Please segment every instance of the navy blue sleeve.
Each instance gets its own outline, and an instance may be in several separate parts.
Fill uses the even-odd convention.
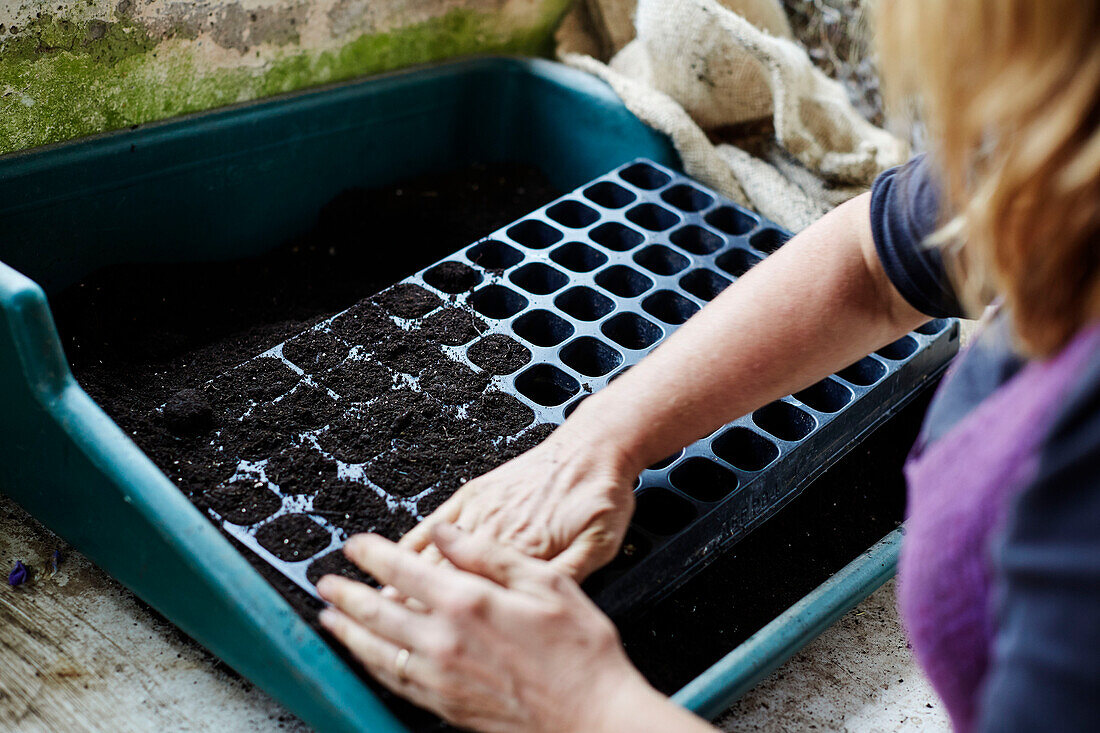
[[[871,226],[875,246],[886,273],[901,295],[918,311],[934,318],[957,317],[965,315],[947,275],[940,249],[926,246],[924,240],[939,227],[939,191],[928,157],[922,154],[904,165],[884,171],[873,183],[871,195]]]
[[[984,686],[979,730],[992,732],[1049,730],[1062,732],[1096,730],[1100,720],[1100,364],[1094,361],[1066,404],[1040,454],[1036,481],[1018,497],[993,560],[997,570],[996,631],[992,664]]]

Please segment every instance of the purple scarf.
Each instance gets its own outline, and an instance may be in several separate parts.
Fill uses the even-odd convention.
[[[1075,377],[1100,343],[1100,327],[1079,334],[1063,351],[1050,360],[1031,362],[942,437],[927,447],[919,440],[907,463],[908,499],[906,534],[899,565],[898,604],[917,659],[946,706],[957,732],[971,731],[977,719],[981,687],[988,668],[995,629],[991,591],[993,571],[990,546],[1015,497],[1028,486],[1036,471],[1041,447]]]

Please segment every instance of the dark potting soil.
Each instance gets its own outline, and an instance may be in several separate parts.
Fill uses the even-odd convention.
[[[410,511],[392,511],[365,485],[335,476],[331,459],[295,439],[299,433],[330,424],[317,438],[319,447],[341,461],[358,464],[394,495],[417,496],[416,488],[434,480],[439,488],[416,499],[415,512],[426,516],[466,481],[535,446],[553,426],[533,426],[531,410],[510,396],[484,392],[485,374],[510,374],[531,361],[530,351],[505,335],[481,336],[485,323],[466,311],[449,306],[422,320],[414,337],[386,314],[417,320],[438,303],[433,295],[398,287],[375,299],[363,299],[558,196],[535,170],[513,166],[483,166],[373,191],[347,191],[323,209],[313,231],[259,258],[229,262],[121,266],[102,271],[53,298],[53,310],[75,377],[200,508],[211,508],[233,524],[250,525],[274,515],[281,502],[259,475],[237,474],[238,458],[270,459],[265,468],[285,492],[312,495],[315,514],[349,533],[372,530],[396,539],[416,522]],[[902,515],[901,458],[915,434],[918,408],[910,408],[819,480],[775,518],[657,606],[619,622],[628,651],[653,683],[665,691],[675,690],[897,525]],[[293,514],[268,524],[259,540],[271,553],[293,559],[324,548],[310,518]],[[238,543],[243,554],[312,624],[319,604]],[[433,286],[450,294],[479,285],[478,272],[457,263],[432,270]],[[337,550],[314,558],[306,574],[312,582],[328,571],[366,580]],[[278,359],[260,358],[232,368],[292,336],[282,356],[318,379],[321,388],[299,383],[299,376]],[[467,356],[483,373],[441,365],[439,345],[469,345]],[[402,374],[425,377],[425,393],[393,388]],[[433,720],[393,701],[408,724],[422,728]],[[348,306],[354,306],[323,330],[302,331]],[[371,343],[372,360],[349,358],[351,349]],[[360,406],[349,415],[326,391]],[[457,419],[454,405],[462,399],[469,418]],[[394,241],[403,244],[396,252],[376,244]]]
[[[509,374],[527,364],[531,359],[531,352],[521,344],[508,336],[501,334],[493,334],[483,338],[471,346],[467,351],[467,355],[474,364],[491,374]]]

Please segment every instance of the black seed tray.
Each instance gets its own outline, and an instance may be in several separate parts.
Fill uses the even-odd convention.
[[[531,360],[508,375],[492,377],[489,387],[513,395],[534,410],[535,420],[520,436],[540,424],[560,424],[585,397],[622,374],[713,297],[787,240],[791,234],[679,174],[647,160],[636,159],[403,281],[424,287],[451,305],[465,306],[485,319],[489,331],[517,338],[531,351]],[[811,481],[934,380],[958,349],[958,323],[938,319],[795,395],[783,398],[739,419],[643,472],[636,485],[638,506],[620,556],[586,583],[599,604],[612,615],[638,608],[670,592],[790,501]],[[281,492],[265,475],[265,461],[241,462],[237,475],[277,492],[281,508],[253,526],[222,521],[227,531],[310,594],[317,595],[307,572],[311,561],[338,549],[347,535],[313,510],[310,499]],[[286,514],[310,514],[322,536],[308,557],[281,560],[259,544],[255,532]],[[366,478],[363,466],[339,463],[339,477],[362,484],[395,511],[422,518],[416,506],[440,487],[431,487],[412,497],[393,496]],[[301,377],[300,386],[319,382],[283,356],[283,343],[257,357],[280,358]],[[465,346],[442,347],[449,357],[477,369]],[[369,357],[371,344],[350,344],[350,359]],[[296,438],[317,448],[324,427]],[[395,322],[403,328],[416,328],[430,314]],[[326,331],[341,313],[312,329]],[[463,406],[453,413],[463,419]]]

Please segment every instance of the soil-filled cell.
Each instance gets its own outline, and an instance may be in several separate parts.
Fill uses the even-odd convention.
[[[501,392],[492,391],[481,396],[467,408],[468,417],[484,432],[493,436],[511,436],[531,424],[535,416],[533,410],[511,395]]]
[[[289,562],[296,562],[306,560],[327,547],[331,541],[329,533],[317,522],[305,515],[299,514],[288,514],[280,517],[264,524],[257,529],[255,537],[260,546],[272,553],[278,559]]]
[[[488,326],[483,320],[472,313],[461,308],[444,308],[425,318],[421,325],[420,332],[428,339],[449,346],[459,346],[469,343],[487,330]]]
[[[307,373],[318,374],[336,366],[348,356],[349,345],[342,339],[325,329],[312,329],[284,343],[282,351],[283,356]]]
[[[266,519],[279,510],[281,502],[278,496],[267,487],[267,483],[254,478],[242,478],[235,481],[217,485],[204,491],[195,501],[201,507],[208,507],[218,513],[224,520],[237,525],[251,525]]]
[[[498,375],[511,374],[531,361],[531,352],[524,346],[508,336],[501,334],[492,334],[481,339],[469,347],[466,353],[468,358],[477,366],[490,374]]]
[[[323,377],[323,384],[340,396],[342,402],[363,402],[387,393],[393,385],[394,379],[392,372],[373,360],[349,359]]]
[[[381,292],[373,298],[383,310],[400,318],[414,318],[422,316],[439,306],[442,302],[437,296],[417,285],[409,283],[401,283]]]
[[[454,294],[465,292],[472,289],[482,282],[483,276],[472,268],[459,262],[445,261],[431,268],[424,273],[423,278],[424,282],[445,293]]]
[[[412,526],[411,516],[399,509],[390,509],[385,500],[367,485],[355,482],[340,480],[327,485],[313,498],[312,513],[345,532],[348,536],[364,532],[375,532],[396,540]]]
[[[419,376],[420,387],[430,395],[447,405],[461,405],[476,397],[487,387],[490,376],[483,372],[476,372],[467,366],[448,358],[444,357],[425,369]]]
[[[278,486],[279,490],[285,494],[296,494],[313,493],[337,478],[337,464],[326,458],[310,445],[300,444],[288,448],[273,456],[266,465],[265,470],[268,479]]]
[[[275,398],[288,391],[299,379],[298,375],[281,361],[272,357],[260,357],[247,362],[229,372],[223,379],[215,380],[216,393],[225,391],[223,396],[227,401],[238,395],[254,402],[264,402]]]
[[[331,331],[350,345],[359,345],[370,344],[401,330],[381,307],[371,301],[363,301],[348,309],[333,319],[329,326]]]
[[[314,585],[325,575],[338,575],[359,582],[375,586],[379,585],[376,581],[353,564],[344,554],[342,548],[337,548],[313,560],[308,567],[306,573],[307,580]]]
[[[447,414],[446,408],[442,404],[425,394],[404,389],[393,391],[376,401],[364,407],[361,412],[346,416],[319,435],[318,440],[322,448],[343,462],[355,464],[366,462],[384,451],[389,450],[394,439],[412,437],[437,431],[448,425],[455,419]]]
[[[331,397],[326,390],[303,383],[281,399],[258,406],[253,413],[254,417],[266,420],[293,435],[323,427],[335,419],[340,412],[336,400]]]

